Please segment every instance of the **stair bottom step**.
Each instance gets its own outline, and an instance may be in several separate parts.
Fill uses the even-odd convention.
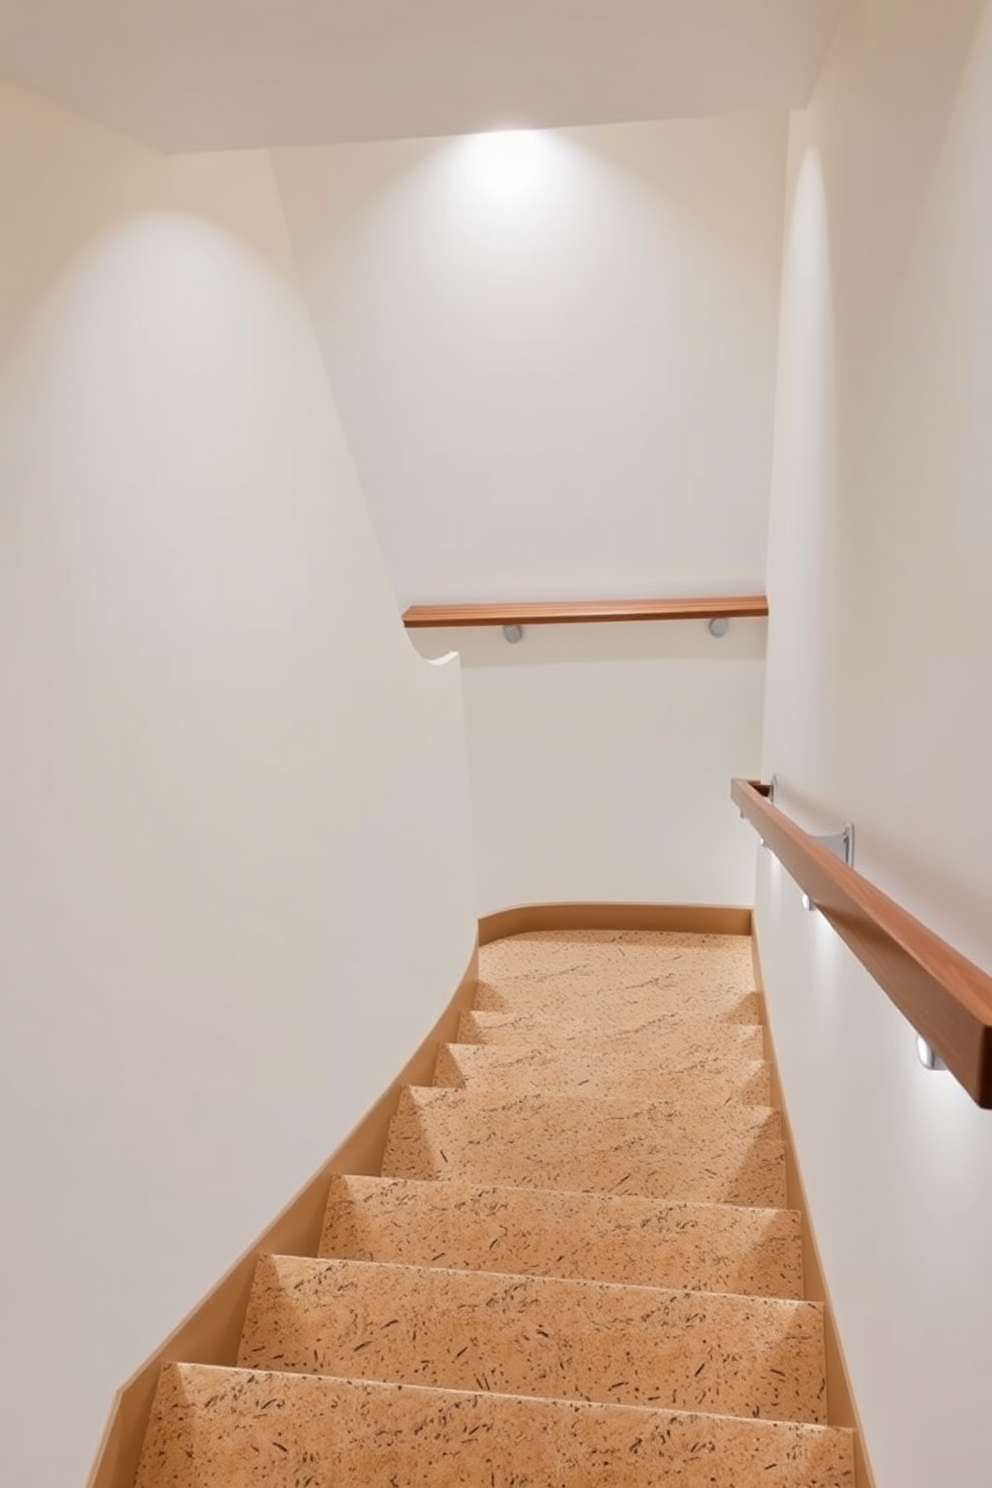
[[[164,1367],[135,1488],[326,1488],[378,1484],[398,1488],[640,1488],[664,1482],[667,1488],[713,1488],[714,1484],[754,1488],[854,1488],[852,1434],[837,1428],[455,1391],[321,1377],[172,1364]]]

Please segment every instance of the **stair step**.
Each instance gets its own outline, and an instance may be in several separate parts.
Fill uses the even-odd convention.
[[[461,1012],[457,1033],[457,1043],[514,1043],[556,1050],[571,1047],[613,1049],[620,1055],[625,1047],[655,1053],[659,1059],[681,1059],[713,1056],[760,1060],[764,1059],[764,1031],[759,1023],[735,1023],[682,1018],[667,1014],[654,1015],[606,1007],[601,1012],[571,1019],[566,1016],[554,1018],[532,1013],[503,1013],[472,1009]]]
[[[782,1140],[764,1133],[777,1130],[778,1114],[761,1107],[740,1106],[732,1118],[707,1123],[698,1113],[650,1100],[625,1101],[560,1094],[506,1097],[498,1092],[408,1087],[401,1092],[396,1113],[390,1124],[382,1176],[414,1178],[450,1178],[477,1183],[635,1194],[653,1198],[785,1208],[785,1152]]]
[[[709,1018],[733,1022],[759,1022],[763,1013],[758,993],[706,984],[687,989],[681,982],[658,976],[622,986],[605,986],[601,977],[556,976],[544,979],[533,978],[512,983],[479,982],[474,999],[474,1008],[490,1011],[539,1013],[546,1017],[585,1015],[605,1007],[622,1007],[697,1019]]]
[[[560,977],[592,984],[595,980],[608,992],[657,979],[684,989],[688,997],[714,989],[740,993],[753,991],[755,984],[750,937],[669,932],[619,931],[583,931],[535,932],[501,939],[480,949],[480,978],[503,989]]]
[[[538,1049],[515,1045],[447,1044],[439,1049],[433,1084],[446,1087],[498,1087],[517,1093],[539,1093],[567,1089],[587,1095],[625,1093],[712,1107],[725,1104],[769,1105],[771,1101],[771,1067],[764,1062],[733,1059],[700,1059],[661,1065],[651,1049],[633,1055],[598,1054],[571,1046],[565,1049]]]
[[[550,1276],[683,1289],[800,1299],[803,1289],[800,1215],[794,1211],[666,1202],[638,1197],[428,1181],[337,1175],[332,1180],[319,1254],[324,1257]]]
[[[435,1087],[403,1090],[391,1125],[381,1177],[333,1177],[318,1258],[264,1256],[257,1263],[236,1369],[169,1363],[163,1368],[134,1488],[607,1488],[855,1488],[853,1432],[827,1427],[823,1309],[802,1299],[801,1220],[786,1208],[785,1151],[764,1055],[763,1000],[755,991],[749,938],[732,936],[582,931],[527,934],[482,948],[477,1007],[461,1017],[458,1039],[438,1052]]]
[[[731,1488],[854,1488],[852,1433],[836,1428],[477,1393],[461,1393],[379,1383],[170,1363],[163,1368],[135,1488],[358,1488],[634,1488]]]
[[[239,1367],[387,1380],[458,1390],[474,1390],[818,1423],[825,1419],[823,1320],[820,1304],[549,1278],[356,1261],[267,1256],[258,1261],[238,1359]]]

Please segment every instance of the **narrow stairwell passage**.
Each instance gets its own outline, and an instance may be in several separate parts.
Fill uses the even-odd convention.
[[[786,1208],[785,1150],[771,1089],[746,937],[572,930],[513,937],[482,948],[476,1009],[462,1017],[458,1042],[439,1051],[434,1087],[405,1089],[391,1125],[381,1176],[333,1178],[319,1257],[263,1257],[257,1268],[236,1369],[170,1363],[163,1369],[136,1488],[456,1488],[648,1488],[854,1488],[852,1434],[826,1423],[823,1309],[803,1300],[800,1217]]]

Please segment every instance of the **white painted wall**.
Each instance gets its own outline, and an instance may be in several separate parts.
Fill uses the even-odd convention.
[[[729,118],[277,151],[274,164],[309,302],[396,592],[402,602],[683,592],[760,585],[764,575],[785,152],[784,115],[746,115]]]
[[[399,601],[437,601],[754,591],[764,587],[785,158],[784,116],[743,115],[729,118],[285,151],[273,157],[289,228],[331,377]],[[725,803],[728,776],[758,765],[762,676],[757,627],[717,649],[701,626],[669,635],[533,629],[515,653],[499,637],[461,636],[482,911],[532,899],[751,900],[750,854]],[[423,645],[446,649],[453,639],[441,634]]]
[[[753,889],[753,835],[729,805],[729,778],[759,769],[763,697],[765,621],[736,621],[726,638],[714,640],[703,622],[527,628],[521,644],[508,646],[499,630],[417,632],[417,643],[427,655],[453,645],[461,652],[475,829],[480,913],[541,901],[751,904]]]
[[[992,750],[992,647],[987,616],[992,548],[992,438],[988,407],[992,360],[992,6],[972,0],[868,0],[850,9],[810,109],[792,120],[769,581],[771,605],[764,770],[779,772],[784,808],[815,829],[855,819],[860,869],[987,969],[992,969],[992,800],[985,779]],[[992,1114],[979,1112],[948,1076],[927,1074],[915,1061],[911,1031],[817,917],[803,914],[796,889],[768,855],[758,853],[758,923],[775,1037],[815,1225],[880,1488],[968,1488],[987,1479],[992,1323]]]
[[[0,1133],[4,1227],[0,1480],[28,1488],[83,1482],[114,1391],[264,1226],[384,1089],[436,1018],[463,973],[475,932],[458,668],[430,669],[409,645],[398,618],[302,299],[267,156],[167,160],[7,87],[0,91],[0,987]]]

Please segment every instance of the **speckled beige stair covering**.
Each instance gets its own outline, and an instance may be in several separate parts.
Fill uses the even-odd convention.
[[[456,1488],[715,1488],[854,1488],[852,1434],[826,1425],[822,1309],[803,1300],[799,1217],[785,1208],[785,1154],[763,1054],[748,942],[745,937],[621,931],[569,931],[515,936],[482,949],[478,1011],[462,1018],[458,1043],[440,1050],[435,1087],[405,1090],[393,1120],[381,1177],[333,1178],[319,1257],[264,1257],[258,1265],[236,1369],[174,1364],[163,1369],[136,1488]]]

